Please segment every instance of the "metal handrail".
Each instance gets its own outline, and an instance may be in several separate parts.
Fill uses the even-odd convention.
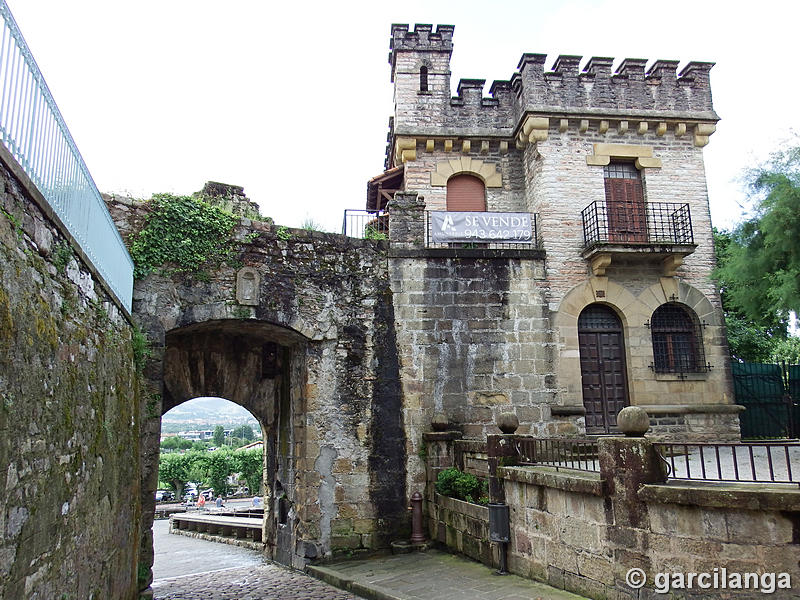
[[[800,443],[674,443],[663,442],[653,444],[668,466],[670,479],[697,481],[791,484],[800,485]]]
[[[598,449],[597,439],[581,438],[544,438],[515,435],[514,442],[516,447],[519,465],[532,465],[553,467],[557,470],[563,468],[591,472],[599,472]]]
[[[387,210],[376,210],[346,209],[344,213],[342,227],[342,235],[355,238],[379,240],[388,239],[389,216]]]
[[[0,136],[3,143],[39,191],[96,270],[126,309],[130,312],[133,286],[133,262],[43,77],[5,1],[0,0],[0,13],[3,19],[3,30],[0,39]]]

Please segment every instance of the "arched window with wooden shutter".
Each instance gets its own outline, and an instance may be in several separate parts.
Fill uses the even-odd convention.
[[[631,162],[623,162],[613,161],[604,168],[604,174],[608,235],[609,241],[623,243],[642,243],[647,242],[647,217],[641,175],[635,165]]]
[[[465,174],[460,174],[450,178],[447,183],[447,211],[486,211],[486,196],[484,183],[477,177]]]

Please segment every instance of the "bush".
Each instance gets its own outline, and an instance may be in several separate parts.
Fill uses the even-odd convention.
[[[484,504],[488,503],[487,483],[474,475],[462,472],[456,468],[448,468],[439,473],[435,486],[438,493],[447,496],[473,503]]]

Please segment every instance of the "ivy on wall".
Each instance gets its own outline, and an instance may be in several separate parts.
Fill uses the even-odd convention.
[[[204,269],[217,267],[230,256],[237,247],[232,232],[239,218],[196,197],[155,194],[150,201],[150,211],[140,232],[132,238],[130,252],[134,265],[134,278],[141,278],[157,270],[163,273],[205,273]]]

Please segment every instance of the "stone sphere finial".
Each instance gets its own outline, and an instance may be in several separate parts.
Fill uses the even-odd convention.
[[[503,412],[498,415],[497,420],[497,425],[503,434],[513,434],[519,426],[519,420],[516,414],[509,412]]]
[[[617,425],[620,431],[627,437],[641,437],[647,432],[650,427],[650,422],[649,417],[645,409],[639,406],[629,406],[622,409],[617,416]]]
[[[447,416],[443,413],[439,412],[434,415],[431,421],[431,426],[434,431],[446,431],[449,426],[449,422]]]

